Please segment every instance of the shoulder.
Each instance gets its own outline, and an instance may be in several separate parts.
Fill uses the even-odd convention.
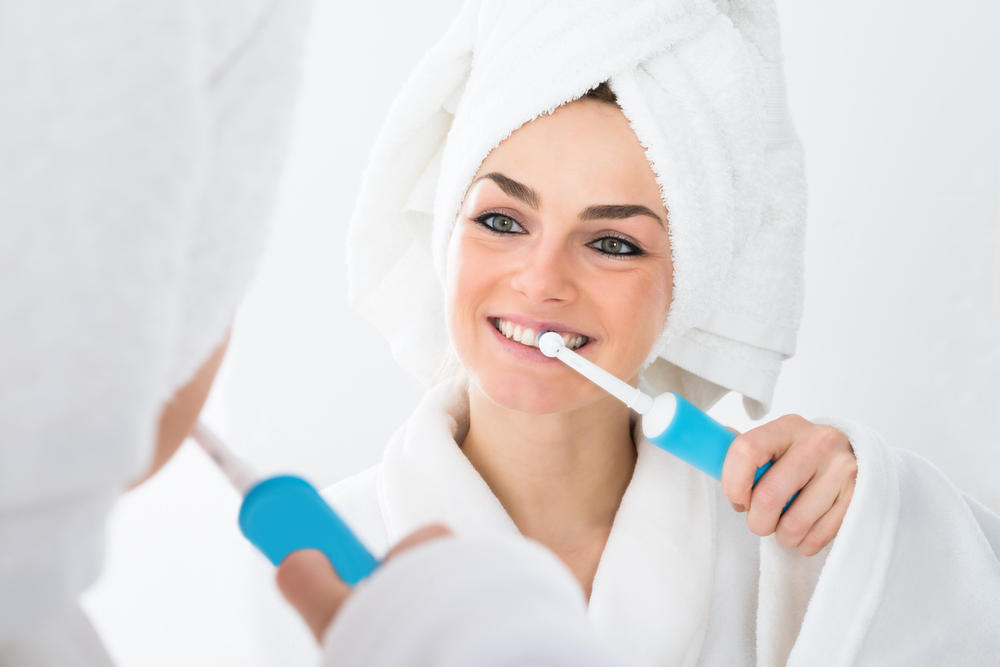
[[[346,478],[323,489],[322,495],[372,552],[377,557],[381,557],[389,549],[388,540],[381,508],[378,499],[378,481],[381,464],[377,464],[352,476]]]

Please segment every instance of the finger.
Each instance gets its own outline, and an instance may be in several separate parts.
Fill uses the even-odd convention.
[[[847,511],[854,488],[854,482],[850,481],[844,488],[829,511],[822,516],[813,526],[798,546],[798,550],[805,556],[811,556],[815,555],[834,539],[840,528]]]
[[[322,642],[323,634],[341,605],[350,592],[350,587],[339,578],[327,558],[322,552],[312,549],[305,549],[292,552],[282,562],[277,569],[276,578],[278,587],[285,598],[296,610],[306,623],[318,642]]]
[[[416,530],[405,537],[396,544],[387,554],[385,560],[388,560],[400,553],[432,540],[452,535],[452,531],[442,524],[431,524]]]
[[[816,481],[818,462],[807,447],[792,447],[785,452],[764,474],[752,489],[747,518],[747,524],[752,533],[765,537],[775,532],[785,506],[796,492],[809,487]],[[789,507],[789,511],[798,504],[801,493]],[[817,514],[811,518],[815,520],[821,514]],[[812,525],[811,521],[806,529]]]
[[[776,538],[781,545],[788,548],[797,548],[819,519],[831,509],[842,489],[843,479],[835,468],[827,467],[816,474],[798,494],[786,510],[779,516],[776,531]]]
[[[773,459],[780,457],[790,446],[795,436],[808,422],[797,415],[787,415],[778,419],[750,430],[736,437],[731,444],[724,461],[721,479],[723,492],[732,503],[746,507],[750,506],[752,488],[755,474],[758,468]]]
[[[741,512],[745,511],[745,507],[741,505],[737,505],[737,504],[730,501],[734,511]],[[736,429],[727,425],[724,425],[726,429],[727,429],[733,433],[738,437],[741,433]]]

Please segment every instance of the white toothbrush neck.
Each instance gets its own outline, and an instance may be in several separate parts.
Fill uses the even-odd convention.
[[[638,389],[621,380],[565,346],[557,352],[557,358],[612,395],[640,414],[647,412],[652,405],[652,398]]]
[[[197,422],[192,430],[191,437],[216,464],[240,493],[245,494],[259,479],[259,475],[244,461],[230,450],[214,432],[201,422]]]

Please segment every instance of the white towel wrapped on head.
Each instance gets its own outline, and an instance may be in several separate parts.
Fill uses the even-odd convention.
[[[351,300],[390,341],[395,357],[404,367],[431,384],[446,373],[451,357],[444,315],[445,250],[464,194],[485,157],[520,125],[575,99],[606,80],[646,152],[667,206],[675,289],[665,328],[650,354],[641,379],[651,391],[677,390],[705,409],[730,390],[743,394],[746,411],[757,419],[768,411],[781,362],[793,354],[802,310],[805,188],[800,144],[789,119],[784,96],[774,1],[727,2],[704,0],[530,2],[526,0],[468,1],[443,38],[425,55],[393,104],[368,166],[350,228],[348,261]]]

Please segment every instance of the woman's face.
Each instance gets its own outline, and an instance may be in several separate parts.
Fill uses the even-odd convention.
[[[471,379],[495,404],[535,414],[575,409],[604,398],[607,394],[560,362],[542,355],[533,339],[547,328],[571,335],[571,345],[587,340],[577,352],[616,376],[633,382],[664,325],[672,294],[672,268],[665,207],[643,149],[620,109],[609,103],[582,98],[522,126],[490,153],[479,169],[463,201],[449,245],[446,296],[448,324],[456,350]],[[519,325],[524,342],[513,341],[498,330]]]

